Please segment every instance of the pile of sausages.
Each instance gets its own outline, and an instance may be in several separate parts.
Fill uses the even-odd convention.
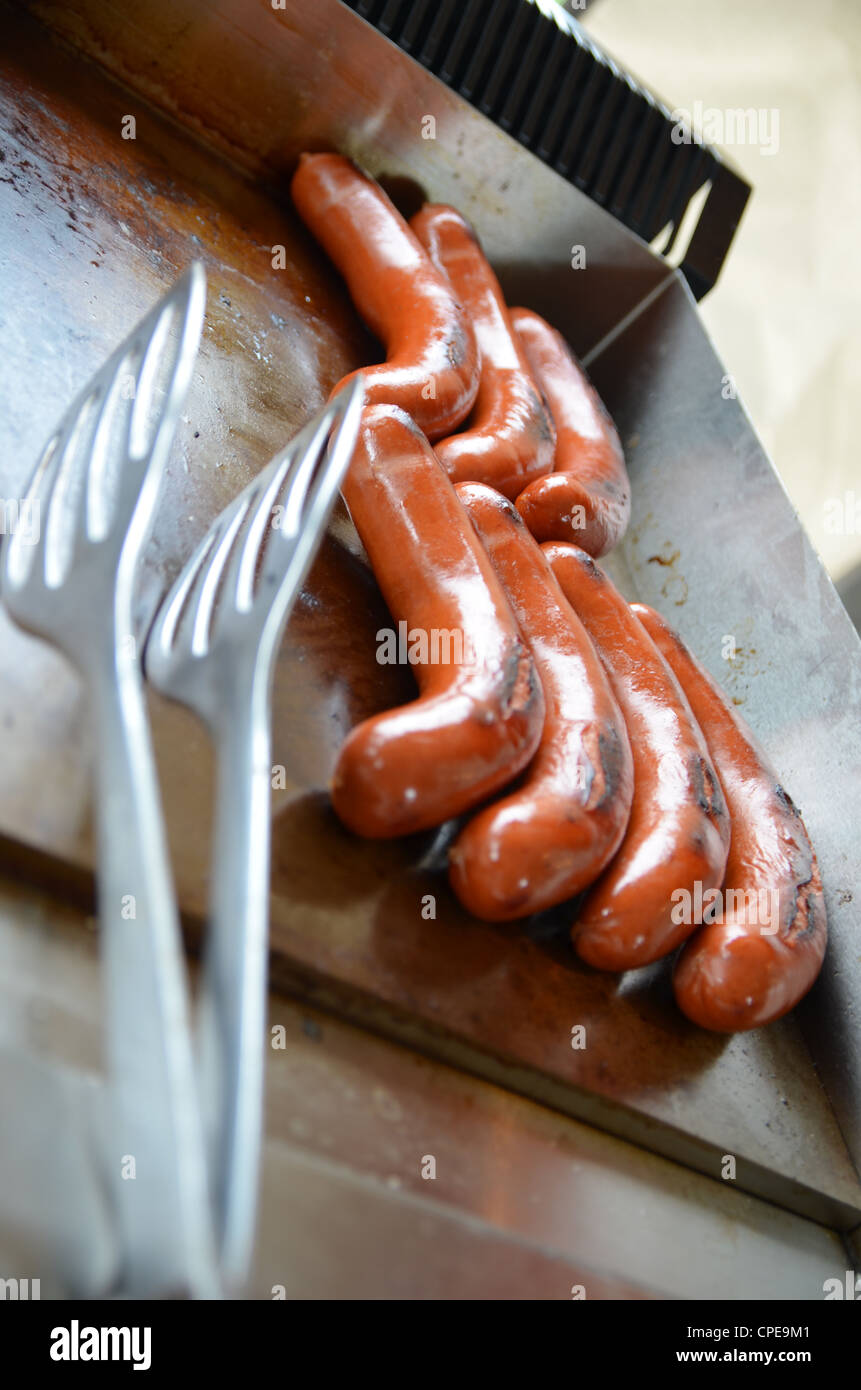
[[[468,815],[449,852],[449,878],[456,896],[477,918],[510,921],[571,900],[575,951],[593,967],[620,972],[647,964],[681,947],[673,973],[676,1002],[693,1022],[723,1033],[753,1028],[778,1018],[796,1004],[817,977],[826,947],[826,915],[817,864],[802,819],[746,725],[670,626],[652,608],[627,602],[594,560],[617,544],[630,518],[630,491],[620,442],[607,412],[559,333],[527,309],[509,309],[470,225],[450,206],[425,205],[408,225],[377,184],[338,154],[303,155],[291,185],[295,207],[343,277],[357,310],[384,347],[386,361],[362,369],[367,405],[343,494],[392,617],[413,629],[461,634],[462,660],[416,667],[420,698],[354,727],[340,753],[331,789],[335,811],[351,832],[370,837],[402,836]]]

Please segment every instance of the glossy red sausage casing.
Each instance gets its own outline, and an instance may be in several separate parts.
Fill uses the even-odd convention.
[[[515,776],[531,759],[543,727],[544,701],[535,667],[498,580],[449,481],[425,439],[405,413],[391,406],[365,409],[359,439],[342,491],[393,620],[407,623],[409,632],[425,633],[430,661],[414,667],[421,694],[413,703],[372,717],[351,731],[337,760],[332,791],[334,810],[351,830],[368,837],[393,837],[432,827],[475,806]],[[437,654],[456,658],[432,662],[435,641]]]
[[[685,945],[675,968],[674,985],[677,1002],[686,1015],[701,1026],[723,1032],[752,1029],[788,1013],[810,988],[821,967],[827,940],[826,912],[818,867],[803,821],[749,728],[731,707],[721,689],[659,614],[639,603],[632,609],[675,673],[706,738],[729,808],[733,834],[717,919],[702,926]]]
[[[632,759],[624,722],[603,669],[584,628],[563,597],[540,550],[510,502],[482,484],[458,484],[457,491],[497,573],[533,655],[545,695],[546,715],[539,748],[521,783],[509,795],[480,811],[467,825],[450,851],[450,882],[459,899],[477,916],[495,922],[535,913],[574,896],[595,879],[613,855],[625,831],[633,792]]]
[[[622,971],[643,966],[674,950],[696,927],[676,919],[674,891],[719,888],[723,879],[730,840],[730,822],[723,794],[702,734],[675,677],[623,597],[592,558],[576,547],[553,541],[542,547],[560,588],[589,633],[606,670],[626,723],[633,755],[634,789],[631,814],[623,841],[611,863],[581,901],[571,941],[582,958],[597,968]]]
[[[465,430],[436,444],[437,456],[454,481],[485,482],[512,499],[531,481],[552,470],[555,446],[554,426],[538,391],[525,356],[515,336],[499,284],[482,251],[472,228],[455,209],[442,205],[425,205],[410,223],[436,266],[447,275],[457,298],[470,318],[479,346],[481,373],[477,397]]]
[[[619,542],[630,520],[630,486],[618,433],[599,397],[562,336],[534,312],[520,308],[511,310],[511,320],[533,375],[550,408],[557,434],[553,473],[531,484],[517,498],[517,507],[533,535],[541,542],[555,540],[572,542],[595,558],[606,553]]]
[[[406,410],[430,439],[450,433],[465,419],[475,400],[479,382],[479,359],[473,331],[445,276],[431,262],[422,246],[381,188],[338,154],[303,154],[291,185],[292,198],[301,217],[343,276],[359,314],[386,348],[387,362],[362,369],[366,398],[370,403],[395,404]]]

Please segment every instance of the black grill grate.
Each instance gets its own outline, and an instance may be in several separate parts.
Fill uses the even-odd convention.
[[[670,223],[672,232],[662,254],[670,253],[689,201],[709,180],[712,184],[681,265],[698,299],[715,283],[751,189],[714,149],[696,142],[677,144],[670,138],[674,125],[670,110],[602,53],[569,15],[549,18],[530,0],[343,0],[349,7],[648,243]]]

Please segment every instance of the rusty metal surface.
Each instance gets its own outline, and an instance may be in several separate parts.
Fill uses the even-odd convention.
[[[843,1244],[834,1232],[744,1194],[733,1182],[711,1179],[309,1008],[271,998],[267,1055],[267,1134],[257,1250],[249,1298],[383,1298],[570,1299],[573,1285],[582,1285],[587,1298],[819,1299],[825,1278],[841,1276],[847,1264]],[[97,1184],[87,1172],[83,1097],[99,1069],[98,968],[95,938],[76,911],[0,877],[0,1090],[4,1105],[0,1144],[0,1273],[42,1280],[42,1298],[93,1288],[111,1259],[110,1232]]]
[[[193,257],[204,261],[209,280],[206,326],[192,394],[172,458],[138,603],[142,625],[183,558],[217,513],[324,398],[332,384],[373,350],[336,281],[297,223],[218,161],[203,155],[150,113],[138,113],[137,139],[124,142],[119,134],[129,98],[116,89],[77,80],[68,58],[5,12],[0,130],[0,253],[4,285],[1,486],[3,498],[18,496],[48,431],[70,398],[134,322]],[[5,829],[75,858],[89,851],[89,805],[85,720],[79,683],[63,661],[13,630],[3,615],[0,636],[5,663],[1,693],[5,733]],[[168,730],[161,743],[177,752],[185,737],[176,713],[159,708],[159,722]],[[286,270],[272,270],[272,245],[285,245]],[[191,816],[184,822],[187,833],[198,828]]]
[[[738,1158],[738,1186],[847,1229],[859,1220],[861,1187],[795,1018],[733,1040],[708,1036],[683,1021],[673,1006],[664,965],[617,980],[578,964],[566,943],[564,913],[525,930],[485,926],[467,918],[448,892],[430,836],[396,844],[360,843],[341,829],[329,808],[325,787],[341,738],[355,720],[406,696],[410,677],[376,664],[374,634],[388,619],[343,516],[334,526],[289,628],[276,683],[275,762],[285,768],[286,786],[274,792],[272,934],[275,984],[713,1175],[727,1152]],[[147,303],[192,256],[202,256],[210,273],[208,323],[199,369],[170,475],[140,602],[141,621],[213,515],[320,401],[337,376],[373,351],[332,274],[288,210],[90,68],[81,79],[74,59],[5,10],[0,109],[0,260],[15,293],[2,301],[0,487],[13,496],[62,406]],[[154,7],[150,0],[134,12],[107,5],[37,6],[95,48],[116,40],[124,75],[132,49],[154,99],[177,82],[198,129],[224,95],[222,123],[234,118],[241,77],[251,140],[268,129],[267,170],[273,176],[277,151],[309,140],[313,113],[318,143],[343,139],[377,171],[417,170],[430,197],[455,199],[472,215],[509,283],[534,288],[533,300],[587,347],[666,274],[623,232],[524,152],[484,122],[425,73],[408,83],[384,40],[335,3],[280,12],[222,3],[179,30],[191,7]],[[4,763],[0,818],[7,862],[34,871],[14,846],[20,840],[83,874],[90,862],[88,756],[80,688],[57,659],[4,624],[0,630],[0,718]],[[193,920],[205,904],[211,769],[206,737],[190,717],[153,700],[156,741],[182,903]],[[629,404],[617,393],[627,443],[637,433],[636,398],[648,422],[658,387],[669,392],[668,364],[658,343],[631,363]],[[743,418],[726,415],[716,439],[741,459],[762,456]],[[238,76],[216,69],[210,94],[200,86],[206,55],[230,28]],[[663,438],[648,437],[654,469],[633,448],[634,474],[655,479]],[[572,273],[565,247],[589,234],[588,271]],[[433,99],[439,139],[423,144],[415,118]],[[123,142],[120,123],[132,107],[138,138]],[[667,430],[682,406],[671,396],[660,428]],[[572,1027],[586,1026],[587,1048],[571,1049]],[[285,245],[287,270],[272,270],[274,245]],[[426,893],[436,896],[436,920],[420,914]],[[316,82],[321,96],[313,110],[300,96]],[[505,197],[489,194],[493,178],[510,181]],[[170,44],[151,16],[178,27]],[[756,489],[778,489],[774,478],[756,473]],[[680,467],[694,476],[689,435]],[[323,48],[309,43],[328,17]],[[712,586],[702,577],[697,592],[707,605]],[[255,60],[262,65],[259,84],[247,81]],[[600,298],[610,280],[623,298]],[[261,24],[272,44],[260,57]],[[249,29],[234,27],[240,9]]]
[[[454,204],[476,224],[512,302],[527,302],[538,311],[554,315],[578,351],[585,352],[672,271],[615,219],[538,160],[336,0],[286,0],[282,8],[236,0],[138,0],[132,10],[120,0],[27,0],[27,7],[85,51],[96,55],[122,82],[172,115],[230,158],[281,187],[303,149],[336,148],[353,157],[415,209],[423,196]],[[571,270],[572,246],[587,248],[585,269]]]

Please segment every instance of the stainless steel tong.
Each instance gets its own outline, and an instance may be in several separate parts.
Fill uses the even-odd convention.
[[[244,1277],[252,1247],[261,1134],[269,855],[270,697],[274,659],[288,613],[314,556],[355,441],[362,394],[360,382],[337,395],[226,510],[191,558],[159,611],[147,645],[146,670],[159,689],[194,708],[209,725],[217,744],[219,775],[212,896],[201,1006],[200,1089],[190,1034],[187,981],[132,618],[132,593],[137,562],[147,539],[164,466],[191,378],[205,307],[205,273],[194,264],[121,345],[74,402],[42,454],[27,491],[26,505],[40,517],[40,537],[14,533],[2,551],[0,594],[18,624],[57,647],[77,666],[89,688],[97,750],[98,900],[104,968],[109,1117],[103,1148],[105,1171],[117,1220],[117,1292],[212,1297]]]
[[[136,1294],[162,1290],[206,1296],[217,1289],[202,1133],[187,1015],[187,996],[178,922],[132,620],[132,589],[137,562],[149,532],[163,468],[191,378],[205,307],[205,277],[194,265],[127,338],[76,399],[45,448],[25,497],[40,518],[39,539],[14,533],[4,548],[0,588],[8,611],[21,626],[59,648],[80,671],[89,689],[97,758],[95,798],[98,833],[98,903],[104,971],[105,1046],[108,1071],[109,1120],[104,1149],[107,1176],[118,1221],[123,1289]]]
[[[363,393],[359,377],[335,396],[222,513],[185,566],[160,609],[146,645],[145,666],[148,678],[159,691],[193,709],[208,726],[215,744],[218,774],[208,933],[205,944],[200,1023],[200,1073],[222,1269],[230,1286],[240,1285],[246,1274],[254,1235],[263,1100],[270,846],[271,746],[271,691],[275,660],[286,619],[317,550],[355,442]]]

